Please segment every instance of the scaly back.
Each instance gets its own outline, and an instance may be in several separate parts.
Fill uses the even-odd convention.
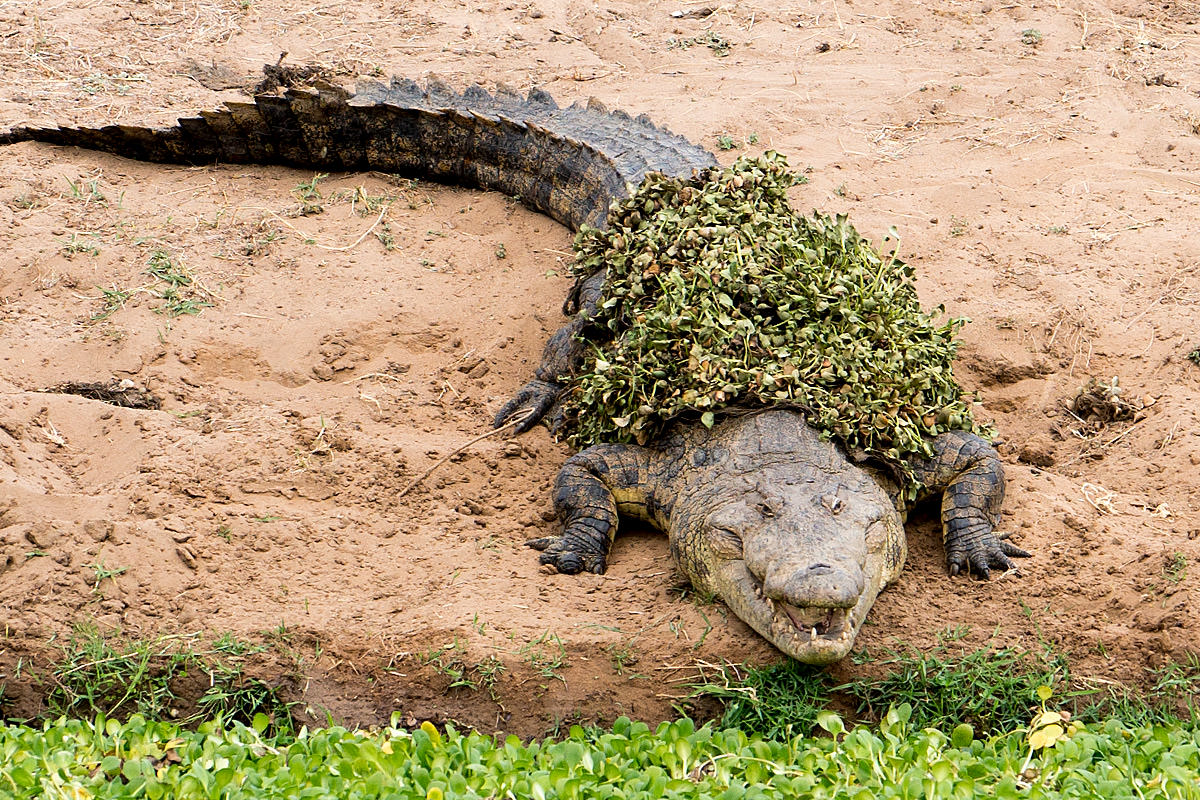
[[[250,103],[230,102],[223,108],[180,120],[176,126],[162,129],[118,124],[99,127],[20,127],[0,132],[0,145],[30,140],[93,149],[143,161],[185,164],[227,163],[278,164],[332,171],[376,170],[498,190],[574,229],[585,223],[602,228],[611,201],[627,196],[650,171],[678,177],[717,163],[711,153],[651,123],[644,115],[634,119],[622,111],[610,112],[596,100],[561,109],[545,91],[533,90],[526,98],[502,87],[494,95],[476,85],[459,94],[435,78],[423,88],[411,80],[393,79],[390,85],[364,83],[354,95],[338,88],[289,88],[281,94],[260,94]]]

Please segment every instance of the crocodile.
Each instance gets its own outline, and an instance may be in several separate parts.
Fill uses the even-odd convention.
[[[730,415],[714,427],[680,425],[646,447],[608,444],[586,448],[567,459],[555,482],[554,501],[563,532],[528,543],[541,551],[540,561],[564,573],[603,572],[621,513],[666,530],[679,571],[699,589],[711,592],[781,651],[803,662],[828,663],[846,655],[876,595],[899,574],[906,554],[903,495],[888,471],[853,462],[794,411],[772,410]],[[604,226],[611,203],[628,196],[650,173],[684,177],[717,164],[713,154],[647,119],[609,110],[596,99],[563,108],[539,88],[523,96],[501,85],[494,93],[474,85],[459,94],[439,79],[360,83],[353,92],[323,81],[293,83],[287,69],[267,69],[274,89],[162,128],[132,125],[16,127],[0,132],[0,146],[29,141],[88,148],[138,160],[179,164],[278,164],[333,172],[372,170],[498,190],[576,231],[581,225]],[[941,491],[944,541],[951,574],[968,571],[987,578],[993,568],[1015,569],[1011,557],[1028,555],[994,531],[1004,493],[1003,466],[989,443],[969,433],[947,433],[932,441],[934,456],[910,465],[928,489]],[[548,414],[581,359],[591,316],[602,296],[603,271],[577,283],[563,307],[570,320],[550,337],[534,375],[497,414],[493,424],[526,431]]]

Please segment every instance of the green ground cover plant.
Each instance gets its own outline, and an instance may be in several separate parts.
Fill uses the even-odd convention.
[[[890,651],[878,662],[887,671],[838,685],[827,671],[790,661],[764,666],[725,665],[707,672],[705,679],[692,685],[690,698],[716,698],[725,708],[719,724],[775,739],[813,733],[819,716],[838,703],[851,705],[859,721],[881,720],[891,707],[906,705],[913,709],[911,723],[918,728],[934,728],[948,733],[964,722],[983,735],[996,735],[1019,728],[1039,704],[1038,692],[1048,687],[1061,699],[1059,705],[1079,720],[1095,723],[1111,718],[1132,726],[1165,725],[1200,722],[1200,662],[1170,663],[1148,674],[1147,685],[1136,689],[1108,679],[1100,680],[1071,674],[1067,657],[1050,649],[1034,652],[1011,648],[954,651],[949,640],[924,653],[912,648]]]
[[[60,719],[38,727],[0,727],[0,794],[16,798],[300,798],[534,798],[806,798],[829,797],[862,798],[1200,798],[1200,730],[1180,725],[1129,727],[1115,720],[1093,725],[1067,721],[1059,712],[1043,707],[1026,726],[989,738],[976,738],[967,724],[949,733],[911,725],[912,708],[906,704],[891,709],[878,725],[846,730],[840,717],[827,712],[818,719],[825,736],[775,741],[734,729],[698,728],[687,718],[652,728],[621,717],[609,731],[572,726],[566,738],[525,743],[514,737],[501,740],[424,723],[412,731],[393,725],[371,733],[341,728],[303,731],[284,744],[265,735],[268,719],[260,714],[251,725],[206,723],[194,732],[134,715],[125,724],[102,716],[90,721]]]
[[[272,734],[289,735],[294,731],[288,705],[274,687],[244,674],[243,657],[264,648],[237,640],[227,633],[203,648],[198,635],[181,635],[144,639],[102,634],[94,625],[80,623],[62,645],[62,658],[49,669],[46,699],[47,717],[124,717],[135,713],[150,719],[176,719],[187,726],[214,719],[250,721],[258,713],[266,714],[272,725]]]

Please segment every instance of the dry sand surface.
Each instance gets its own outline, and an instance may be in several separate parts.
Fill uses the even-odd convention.
[[[283,681],[298,710],[353,723],[384,721],[390,712],[534,734],[559,721],[665,717],[700,663],[776,660],[779,655],[723,608],[679,596],[663,537],[637,530],[619,538],[606,576],[545,575],[523,541],[552,532],[548,486],[568,451],[540,429],[513,440],[484,439],[402,498],[399,492],[431,464],[488,428],[492,414],[531,374],[569,284],[570,232],[499,194],[408,182],[377,174],[333,174],[318,182],[320,213],[300,214],[311,171],[248,166],[162,167],[76,149],[25,144],[0,149],[0,669],[12,715],[37,711],[38,677],[80,620],[138,637],[234,635],[272,645],[250,665],[259,677]],[[982,416],[996,421],[1009,474],[1005,528],[1034,555],[1017,575],[980,582],[947,576],[933,514],[917,512],[909,530],[912,551],[902,579],[880,597],[858,645],[876,656],[903,643],[927,649],[951,628],[967,647],[1052,645],[1070,654],[1075,673],[1138,685],[1155,668],[1200,652],[1195,605],[1200,579],[1200,366],[1188,357],[1200,347],[1200,102],[1199,7],[1177,2],[798,2],[783,4],[557,0],[292,3],[262,0],[0,0],[0,128],[27,122],[160,123],[244,96],[263,63],[321,63],[343,80],[390,75],[545,88],[562,102],[595,96],[711,147],[723,161],[772,147],[811,179],[794,192],[795,207],[845,213],[873,239],[897,227],[925,303],[974,320],[963,332],[959,379],[982,393]],[[164,399],[161,410],[132,410],[48,390],[65,381],[105,381],[130,379]],[[1091,379],[1118,384],[1135,418],[1103,422],[1069,413],[1075,394]],[[444,664],[505,666],[491,692],[458,687],[426,657],[442,647]],[[169,316],[171,281],[148,272],[191,275],[174,300],[197,313]],[[879,665],[845,663],[834,669],[845,680]]]

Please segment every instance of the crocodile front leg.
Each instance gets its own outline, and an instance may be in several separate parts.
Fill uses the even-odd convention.
[[[617,531],[619,513],[647,519],[647,478],[649,473],[650,453],[644,447],[612,444],[594,446],[574,455],[565,462],[556,479],[553,503],[562,523],[562,534],[528,541],[528,545],[541,551],[540,563],[553,565],[560,573],[575,574],[585,570],[596,573],[605,572],[608,553]]]
[[[564,313],[577,312],[574,317],[551,336],[543,350],[542,359],[532,380],[526,383],[498,413],[493,421],[497,429],[516,417],[521,419],[515,430],[519,433],[529,430],[553,407],[564,387],[560,379],[573,375],[581,362],[584,354],[583,334],[599,301],[606,273],[601,271],[577,283],[564,307]]]
[[[953,430],[932,439],[934,455],[931,459],[914,460],[911,464],[918,480],[930,491],[943,490],[942,509],[943,537],[950,574],[971,571],[987,580],[993,567],[1014,570],[1016,566],[1010,557],[1029,557],[1029,553],[1005,540],[1006,534],[998,534],[993,530],[998,523],[1005,490],[1003,467],[998,455],[989,443],[973,434]]]

